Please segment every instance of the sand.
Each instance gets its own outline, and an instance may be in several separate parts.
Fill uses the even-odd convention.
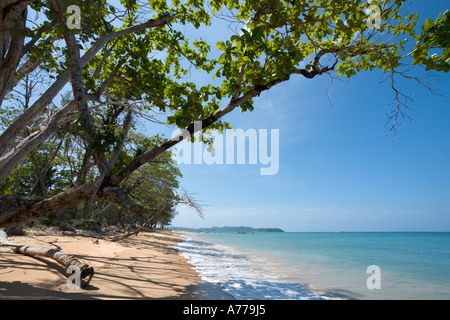
[[[0,299],[75,299],[79,300],[92,299],[114,300],[123,299],[129,300],[150,299],[215,300],[233,299],[223,291],[220,286],[202,281],[193,267],[174,247],[180,240],[180,233],[169,231],[156,231],[154,232],[144,232],[119,242],[114,242],[79,236],[72,236],[45,234],[39,234],[23,236],[14,236],[7,238],[10,242],[18,244],[44,248],[53,248],[74,256],[95,268],[95,274],[88,286],[80,289],[69,289],[67,285],[67,276],[63,267],[50,258],[26,256],[12,252],[10,248],[0,247]]]

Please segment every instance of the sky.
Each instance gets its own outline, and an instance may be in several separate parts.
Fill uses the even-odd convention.
[[[240,226],[263,227],[277,227],[289,232],[382,231],[450,231],[450,99],[435,95],[411,81],[397,81],[403,93],[414,96],[407,113],[411,120],[405,119],[393,135],[385,125],[388,113],[393,110],[394,93],[387,82],[379,84],[386,77],[378,72],[364,72],[350,79],[335,79],[330,83],[331,78],[325,75],[311,80],[298,75],[262,94],[255,101],[255,111],[245,113],[235,110],[224,118],[236,129],[249,130],[267,130],[270,139],[272,130],[279,130],[279,162],[277,174],[261,176],[261,168],[266,167],[259,157],[256,164],[250,164],[247,158],[246,164],[214,164],[179,164],[182,173],[181,186],[192,194],[204,208],[203,219],[196,212],[182,205],[177,206],[178,213],[172,222],[172,226],[183,227]],[[448,9],[447,1],[414,1],[411,9],[425,18],[435,19],[439,13]],[[431,85],[441,93],[450,96],[450,74],[440,74],[441,82]],[[206,31],[201,31],[204,39],[214,36]],[[269,144],[269,156],[271,148],[277,144]],[[219,29],[213,29],[216,36]]]

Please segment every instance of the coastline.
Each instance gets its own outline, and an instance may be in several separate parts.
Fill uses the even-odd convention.
[[[0,300],[46,299],[69,300],[128,300],[149,299],[172,300],[233,300],[234,298],[223,291],[221,286],[203,281],[193,267],[174,246],[182,241],[180,232],[163,230],[159,231],[144,232],[121,241],[116,242],[79,236],[70,236],[47,233],[23,236],[12,236],[7,239],[14,243],[38,247],[55,249],[74,256],[94,267],[95,274],[88,286],[81,289],[68,289],[65,269],[52,259],[40,257],[32,257],[14,253],[8,248],[0,246]]]

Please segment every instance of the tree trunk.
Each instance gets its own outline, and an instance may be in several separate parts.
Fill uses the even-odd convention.
[[[24,255],[45,257],[50,258],[54,260],[66,268],[66,272],[75,270],[79,271],[80,279],[88,278],[81,286],[85,286],[89,284],[94,274],[94,268],[87,264],[82,262],[73,256],[64,253],[60,251],[54,249],[40,248],[20,245],[14,244],[8,241],[6,233],[0,229],[0,246],[10,247],[14,252],[24,254]]]
[[[53,259],[66,268],[66,273],[72,274],[71,272],[75,270],[79,270],[80,280],[86,278],[88,279],[80,286],[87,286],[91,280],[94,274],[94,268],[87,264],[82,262],[73,256],[69,255],[57,250],[53,249],[41,248],[25,246],[18,246],[11,249],[15,252],[31,256],[36,256],[47,257]]]

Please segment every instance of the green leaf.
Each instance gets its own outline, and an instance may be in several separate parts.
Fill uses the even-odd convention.
[[[225,51],[226,49],[225,43],[222,41],[218,41],[217,44],[217,48],[222,51]]]

